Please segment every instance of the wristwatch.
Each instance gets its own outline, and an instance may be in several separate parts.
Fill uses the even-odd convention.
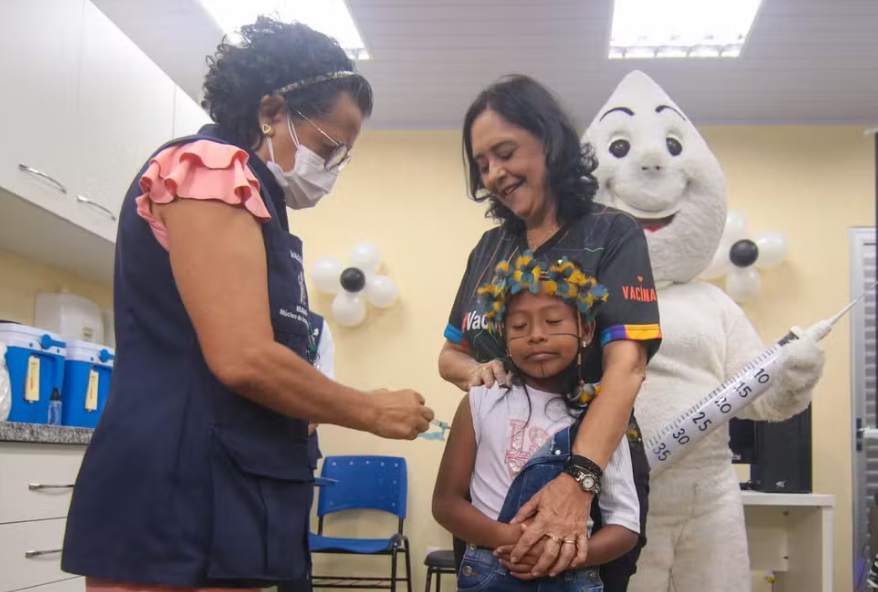
[[[564,467],[564,472],[571,476],[576,481],[583,492],[592,493],[596,496],[600,493],[601,488],[600,477],[590,472],[569,465]]]
[[[563,471],[574,479],[582,490],[588,493],[593,493],[596,497],[601,489],[601,479],[603,472],[597,464],[585,457],[576,455],[572,455],[565,465]]]

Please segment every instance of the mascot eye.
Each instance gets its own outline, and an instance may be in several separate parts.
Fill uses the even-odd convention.
[[[668,137],[666,140],[667,149],[671,155],[676,157],[682,153],[683,148],[679,140],[673,137]]]
[[[609,147],[610,153],[617,158],[622,158],[626,156],[630,150],[630,144],[627,140],[623,139],[617,139],[612,142]]]

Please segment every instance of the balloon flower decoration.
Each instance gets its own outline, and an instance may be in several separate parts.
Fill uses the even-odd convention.
[[[702,273],[701,278],[712,280],[725,276],[725,291],[737,302],[748,302],[757,296],[761,288],[761,277],[758,269],[771,269],[781,264],[787,256],[788,244],[783,234],[778,231],[769,231],[760,233],[749,239],[747,219],[738,212],[730,211],[727,216],[724,232],[717,251],[707,269]]]
[[[311,268],[311,277],[316,288],[321,292],[335,295],[332,306],[332,311],[335,321],[344,326],[353,327],[362,323],[366,315],[366,300],[378,308],[388,308],[393,305],[399,292],[392,279],[385,275],[377,275],[381,262],[380,252],[374,245],[363,243],[354,247],[349,254],[350,265],[346,268],[338,258],[326,257],[315,261]]]

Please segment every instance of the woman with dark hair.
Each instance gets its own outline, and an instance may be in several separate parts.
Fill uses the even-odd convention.
[[[635,220],[623,213],[591,203],[598,184],[592,174],[597,165],[590,145],[581,145],[576,130],[550,91],[526,76],[510,76],[484,90],[467,111],[463,129],[463,145],[471,197],[489,203],[488,215],[499,222],[499,226],[485,233],[471,253],[445,332],[446,341],[438,358],[441,377],[467,392],[471,387],[509,381],[511,366],[502,340],[488,330],[477,292],[499,262],[529,250],[541,259],[555,261],[567,257],[609,289],[609,300],[595,320],[601,347],[583,351],[582,383],[600,384],[601,395],[594,400],[575,441],[566,472],[555,479],[523,506],[513,521],[523,523],[522,535],[516,547],[502,556],[505,567],[524,578],[552,575],[584,565],[587,553],[587,525],[592,502],[612,452],[627,433],[632,454],[641,512],[641,533],[645,531],[648,467],[639,432],[632,411],[650,356],[657,351],[661,338],[657,303],[652,296],[653,281],[644,233]],[[625,590],[644,539],[630,554],[602,568],[601,574],[606,590]],[[517,439],[508,443],[510,456],[528,455],[544,443]],[[462,541],[455,544],[458,558],[462,555]]]
[[[426,430],[433,415],[420,395],[410,390],[365,393],[335,383],[313,367],[316,351],[304,282],[301,240],[290,233],[286,210],[313,207],[331,189],[372,107],[371,89],[335,41],[305,26],[262,18],[243,28],[241,45],[221,44],[205,80],[205,98],[215,125],[204,126],[196,136],[174,140],[157,150],[134,180],[122,205],[117,242],[114,289],[117,357],[109,401],[83,460],[69,512],[62,564],[65,571],[86,576],[86,590],[145,592],[173,589],[263,588],[282,583],[285,590],[309,590],[308,518],[313,489],[308,440],[308,422],[331,423],[391,438],[409,439]]]

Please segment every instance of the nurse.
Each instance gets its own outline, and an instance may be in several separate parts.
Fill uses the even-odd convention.
[[[412,439],[427,428],[433,414],[420,395],[412,390],[363,392],[335,383],[313,367],[316,351],[303,275],[301,240],[290,233],[286,210],[313,207],[331,190],[372,107],[372,90],[335,41],[305,26],[261,18],[243,29],[239,46],[224,42],[210,61],[203,92],[215,125],[204,126],[197,136],[175,140],[156,151],[134,180],[121,208],[117,242],[114,291],[117,359],[109,400],[84,459],[70,506],[62,564],[64,571],[85,576],[88,591],[156,591],[160,589],[261,588],[283,583],[286,590],[309,589],[308,517],[313,485],[308,450],[308,421],[339,425],[389,438]]]

